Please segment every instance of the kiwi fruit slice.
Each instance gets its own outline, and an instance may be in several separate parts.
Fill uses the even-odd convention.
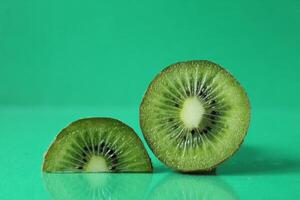
[[[152,165],[149,157],[141,141],[133,129],[118,120],[110,118],[85,118],[72,123],[60,132],[46,153],[43,164],[43,171],[48,172],[152,172]]]
[[[143,98],[140,108],[140,126],[146,140],[155,155],[164,163],[175,170],[183,172],[205,172],[213,170],[218,165],[228,158],[238,149],[242,142],[248,128],[250,116],[250,104],[246,93],[237,80],[228,72],[217,64],[204,60],[197,60],[195,61],[180,62],[171,65],[160,72],[150,84]]]

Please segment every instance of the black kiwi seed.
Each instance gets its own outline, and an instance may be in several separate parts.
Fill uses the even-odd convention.
[[[202,96],[204,92],[203,87],[200,91],[199,95]]]
[[[189,90],[186,90],[185,92],[188,97],[192,95],[191,94]]]
[[[216,102],[217,101],[214,100],[210,101],[210,105],[212,105],[212,106],[216,104]]]
[[[206,89],[202,88],[199,94],[200,97],[205,98],[207,97],[207,93]]]
[[[219,113],[214,110],[210,113],[214,115],[218,115]]]
[[[105,145],[103,142],[100,144],[100,149],[103,149]]]

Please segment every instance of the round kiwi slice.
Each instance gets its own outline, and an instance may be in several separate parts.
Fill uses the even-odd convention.
[[[134,131],[134,130],[118,120],[109,118],[88,118],[84,119],[81,119],[72,123],[61,131],[57,136],[55,140],[51,145],[45,156],[43,166],[43,171],[50,172],[148,172],[152,171],[152,165],[149,157],[141,141]]]
[[[156,76],[147,89],[140,107],[140,125],[147,142],[154,153],[160,160],[168,166],[176,170],[184,172],[194,172],[209,171],[215,168],[219,164],[232,155],[239,147],[243,140],[249,125],[250,111],[250,107],[248,98],[244,90],[235,78],[228,72],[218,65],[212,62],[203,60],[197,61],[179,62],[164,69],[161,73]]]

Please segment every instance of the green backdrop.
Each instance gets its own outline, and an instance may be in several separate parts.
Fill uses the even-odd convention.
[[[0,103],[4,105],[126,105],[137,106],[151,78],[164,67],[174,62],[195,59],[208,59],[219,63],[235,75],[248,91],[253,107],[265,107],[276,106],[293,107],[298,106],[299,97],[296,92],[300,85],[298,78],[300,59],[300,2],[296,0],[279,1],[267,0],[245,1],[199,1],[195,0],[177,1],[143,1],[133,0],[125,1],[73,0],[31,1],[15,0],[0,0]]]
[[[90,0],[0,0],[0,199],[49,199],[51,195],[56,199],[69,199],[61,194],[67,191],[66,195],[78,197],[78,188],[82,188],[80,195],[84,197],[96,188],[108,199],[225,199],[300,199],[299,187],[300,183],[299,114],[300,33],[300,1],[296,0],[237,0],[233,1],[165,0],[140,1],[136,0],[118,1]],[[162,68],[175,62],[195,59],[207,59],[216,62],[229,70],[241,83],[249,94],[252,110],[250,129],[243,145],[237,153],[217,169],[217,176],[191,176],[175,173],[163,166],[148,149],[154,164],[154,174],[146,174],[115,176],[107,174],[95,175],[43,176],[41,172],[43,154],[59,130],[72,121],[86,116],[108,116],[118,118],[133,127],[144,142],[138,123],[138,108],[142,97],[150,81]],[[86,181],[93,184],[92,188]]]

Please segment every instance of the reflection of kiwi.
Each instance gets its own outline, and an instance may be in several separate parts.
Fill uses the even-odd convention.
[[[141,141],[132,129],[123,123],[117,120],[108,118],[86,118],[74,122],[60,132],[50,147],[45,156],[43,167],[43,171],[52,172],[143,172],[152,171],[152,165],[147,153]]]
[[[238,199],[238,198],[230,186],[218,177],[212,176],[199,176],[191,175],[171,174],[171,175],[162,180],[162,182],[157,185],[151,193],[149,197],[150,200],[159,199],[167,199],[190,200],[216,200],[220,199],[225,200],[234,200]]]
[[[168,166],[176,170],[187,172],[210,171],[231,155],[238,149],[244,138],[248,127],[250,115],[250,108],[248,98],[244,90],[233,76],[218,65],[209,61],[190,61],[177,63],[170,66],[163,70],[151,83],[147,90],[140,107],[140,123],[142,131],[149,145],[157,157]]]
[[[107,173],[91,174],[87,173],[63,174],[43,173],[43,179],[47,189],[53,199],[60,200],[98,199],[142,199],[150,183],[151,179],[151,174],[130,174],[126,173],[118,174]],[[137,191],[137,185],[139,189]]]

